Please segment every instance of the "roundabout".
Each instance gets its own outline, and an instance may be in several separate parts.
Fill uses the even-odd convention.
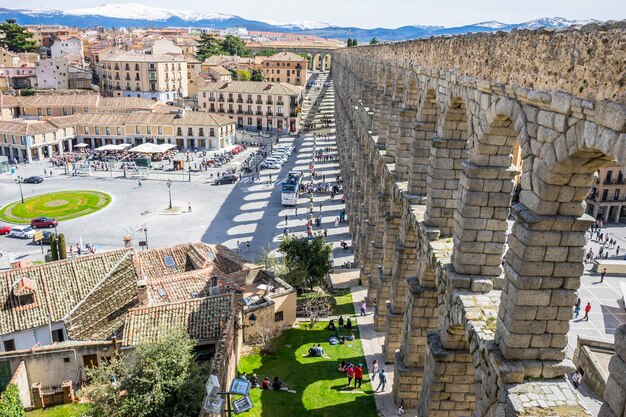
[[[9,204],[0,209],[0,220],[10,223],[21,224],[29,224],[31,219],[39,217],[49,217],[54,218],[59,221],[71,219],[84,216],[95,212],[107,206],[111,200],[111,196],[103,192],[86,190],[78,190],[76,191],[66,191],[43,194],[24,199],[24,202],[18,201]]]

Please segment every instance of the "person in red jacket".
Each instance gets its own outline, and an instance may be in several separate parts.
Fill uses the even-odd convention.
[[[589,303],[588,302],[585,308],[585,315],[583,319],[587,321],[588,321],[588,315],[591,310],[591,304]]]
[[[354,386],[356,387],[361,388],[363,376],[363,371],[362,364],[359,363],[357,367],[354,370]]]

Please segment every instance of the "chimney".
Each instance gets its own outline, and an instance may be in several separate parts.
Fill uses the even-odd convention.
[[[139,301],[141,305],[145,306],[149,305],[149,297],[147,284],[147,280],[144,278],[145,279],[138,280],[137,283],[137,287],[138,301]]]

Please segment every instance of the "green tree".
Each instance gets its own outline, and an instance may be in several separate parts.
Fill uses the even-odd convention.
[[[223,53],[222,46],[221,47],[222,41],[215,34],[207,33],[202,33],[199,40],[197,44],[197,51],[196,56],[199,61],[204,61],[211,56],[215,55],[219,55]]]
[[[358,43],[357,39],[353,39],[352,44],[353,47],[358,45]]]
[[[312,57],[310,54],[305,53],[301,53],[300,56],[306,59],[307,59],[309,69],[312,68],[313,64]]]
[[[17,385],[10,383],[0,397],[0,417],[25,417],[25,412],[21,402],[20,394]]]
[[[7,19],[4,23],[0,24],[0,47],[13,52],[32,52],[38,50],[37,44],[33,39],[33,34],[24,27],[17,24],[15,19]]]
[[[236,71],[237,75],[237,79],[241,81],[250,81],[251,79],[251,75],[249,71],[245,70],[238,70]]]
[[[350,38],[348,38],[347,43],[347,47],[352,47],[353,45],[353,40]]]
[[[257,70],[253,70],[251,74],[251,81],[264,81],[263,75],[262,75],[261,71]]]
[[[265,49],[255,53],[255,56],[265,56],[267,57],[272,56],[278,53],[278,50],[274,49]]]
[[[67,259],[67,249],[64,234],[59,234],[58,239],[58,256],[60,260]]]
[[[331,263],[332,247],[322,236],[317,236],[310,240],[306,237],[301,237],[287,236],[279,246],[279,251],[285,256],[284,261],[286,269],[284,279],[301,292],[307,288],[311,290],[316,286],[325,287],[326,283],[325,279],[327,274],[331,271]]]
[[[378,38],[374,37],[370,40],[370,45],[375,45],[379,44]]]
[[[91,385],[84,393],[93,403],[91,413],[95,417],[196,417],[199,413],[205,389],[206,375],[202,375],[201,370],[195,361],[194,347],[195,343],[182,328],[169,332],[161,340],[142,344],[136,347],[132,361],[127,361],[119,355],[93,369],[88,370],[88,374],[91,379]]]
[[[50,241],[51,257],[52,261],[56,261],[59,260],[59,254],[56,239],[56,235],[51,233],[50,237]],[[43,242],[40,243],[43,244]]]
[[[225,39],[221,42],[221,46],[225,54],[230,55],[246,56],[250,56],[251,52],[245,45],[244,41],[240,38],[234,35],[226,35]]]

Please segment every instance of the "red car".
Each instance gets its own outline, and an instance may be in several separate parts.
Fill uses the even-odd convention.
[[[58,221],[52,218],[42,217],[38,218],[32,219],[30,224],[32,228],[46,228],[46,227],[50,228],[55,227],[58,225]]]
[[[11,231],[11,226],[5,225],[7,226],[0,226],[0,235],[2,235],[9,234]]]

